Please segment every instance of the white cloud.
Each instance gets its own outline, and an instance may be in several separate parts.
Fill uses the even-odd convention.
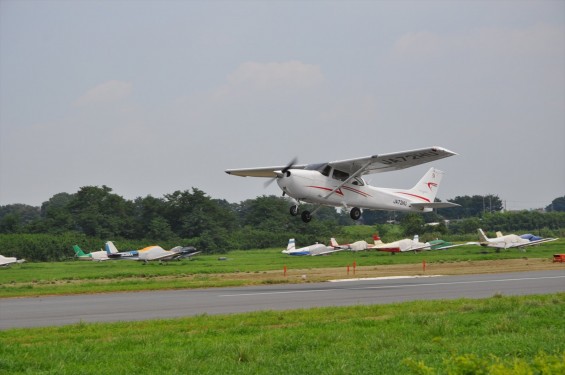
[[[502,58],[518,59],[523,58],[545,58],[550,57],[563,58],[565,42],[565,30],[561,27],[557,27],[540,24],[523,29],[497,28],[482,28],[471,30],[467,33],[461,34],[441,35],[426,31],[404,34],[397,39],[393,47],[392,53],[393,57],[408,60],[445,56],[455,53],[464,60],[469,57]]]
[[[112,80],[98,85],[89,90],[80,97],[74,102],[74,106],[86,106],[95,104],[114,103],[118,102],[128,97],[132,91],[132,84],[128,82]]]
[[[324,82],[324,77],[319,66],[305,63],[298,61],[290,61],[286,62],[273,62],[269,63],[247,62],[243,63],[232,73],[228,77],[228,90],[241,90],[268,91],[282,89],[305,89],[317,86]]]
[[[422,32],[409,33],[402,36],[397,40],[393,48],[393,54],[401,58],[407,58],[411,59],[416,58],[428,58],[437,56],[444,47],[446,41],[437,34],[425,31],[420,31]]]

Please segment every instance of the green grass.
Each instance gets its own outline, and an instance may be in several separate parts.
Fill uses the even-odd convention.
[[[551,259],[554,253],[565,253],[565,240],[561,240],[530,248],[525,252],[515,249],[502,251],[497,254],[494,250],[473,246],[464,246],[441,251],[430,251],[392,255],[383,252],[367,251],[354,253],[345,251],[326,256],[316,257],[307,257],[287,256],[280,253],[281,249],[233,251],[223,255],[228,260],[218,260],[219,255],[200,255],[191,260],[175,261],[161,264],[154,262],[146,264],[130,261],[114,261],[98,262],[80,261],[33,263],[18,264],[5,269],[0,269],[0,297],[30,296],[37,295],[87,293],[113,291],[124,291],[244,285],[250,281],[222,278],[219,274],[252,274],[276,270],[282,271],[284,266],[291,270],[304,270],[320,268],[343,268],[356,262],[358,267],[399,264],[421,264],[424,259],[427,264],[501,259],[538,258]]]
[[[565,293],[551,295],[516,297],[493,297],[489,299],[423,302],[340,308],[321,308],[283,312],[272,311],[222,316],[200,316],[180,319],[108,324],[79,324],[63,327],[16,329],[0,332],[0,373],[13,374],[227,374],[330,374],[481,373],[456,371],[478,365],[510,369],[507,374],[516,373],[516,365],[533,369],[543,365],[550,369],[546,374],[562,374],[565,369]]]

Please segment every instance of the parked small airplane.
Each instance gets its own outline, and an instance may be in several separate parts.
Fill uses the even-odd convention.
[[[154,245],[146,247],[142,249],[122,252],[119,252],[112,241],[107,241],[105,245],[107,255],[111,259],[134,260],[143,261],[147,262],[157,260],[161,261],[174,260],[193,256],[199,253],[194,247],[185,247],[177,246],[170,250],[166,250],[159,246]]]
[[[381,251],[389,252],[394,253],[399,252],[416,251],[425,250],[430,248],[430,243],[425,243],[419,242],[419,236],[415,235],[413,239],[404,239],[388,243],[383,243],[379,238],[375,239],[375,245],[371,248]]]
[[[106,251],[102,250],[88,253],[89,254],[85,253],[84,252],[78,245],[73,245],[73,249],[75,253],[75,255],[79,260],[94,261],[103,261],[108,260],[110,259]]]
[[[18,259],[15,257],[6,257],[2,255],[0,255],[0,267],[8,267],[12,264],[16,264],[16,263],[20,264],[26,261],[24,260],[26,259]]]
[[[528,234],[521,236],[514,234],[503,235],[501,232],[497,232],[497,238],[488,238],[484,232],[480,227],[478,230],[480,243],[479,241],[480,246],[494,247],[499,249],[516,248],[523,248],[528,246],[537,245],[543,243],[557,240],[559,238],[543,238],[535,236]]]
[[[312,245],[296,249],[295,244],[295,239],[293,238],[289,240],[286,250],[284,250],[281,252],[288,255],[301,256],[316,256],[329,254],[340,251],[345,249],[336,249],[319,243]]]
[[[331,238],[330,241],[331,246],[336,249],[338,248],[340,249],[354,251],[361,251],[369,249],[373,247],[374,246],[367,243],[367,242],[363,240],[354,242],[349,244],[342,244],[340,245],[335,238]],[[376,234],[372,237],[375,239]]]
[[[342,245],[338,244],[334,237],[331,240],[331,247],[347,249],[353,251],[357,251],[375,249],[380,251],[395,252],[430,250],[441,250],[464,245],[466,244],[455,244],[442,240],[435,240],[424,243],[419,242],[419,236],[415,235],[413,240],[405,239],[389,243],[383,243],[378,235],[374,234],[373,236],[374,244],[369,244],[365,241],[358,241],[351,244],[346,244]]]
[[[309,222],[321,205],[341,207],[348,211],[353,220],[360,219],[362,208],[367,209],[428,212],[436,208],[454,207],[459,205],[448,202],[434,202],[443,175],[442,171],[431,168],[412,189],[395,189],[374,187],[369,185],[362,179],[362,175],[403,169],[455,155],[457,154],[439,146],[420,149],[316,164],[295,165],[295,160],[285,166],[236,169],[227,169],[225,173],[245,177],[265,177],[277,182],[284,194],[293,198],[295,203],[290,209],[291,215],[296,216],[299,212],[299,205],[303,202],[320,205],[312,212],[306,210],[301,213],[301,217],[304,222]]]

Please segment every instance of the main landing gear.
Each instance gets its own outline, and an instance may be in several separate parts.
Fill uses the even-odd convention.
[[[356,220],[358,220],[361,216],[361,210],[359,208],[355,207],[353,207],[350,212],[350,215],[351,219]]]
[[[353,207],[350,211],[350,215],[351,219],[355,220],[359,220],[361,216],[362,212],[361,211],[358,207]],[[314,214],[307,210],[306,210],[301,213],[301,218],[303,222],[307,223],[311,221],[312,219],[312,214]],[[300,213],[299,208],[300,207],[296,204],[291,206],[289,211],[292,216],[296,216]],[[317,209],[313,211],[315,212]]]
[[[301,213],[301,218],[303,222],[307,223],[311,221],[312,219],[312,215],[310,211],[309,211],[306,210]],[[292,205],[289,210],[291,215],[293,216],[297,216],[300,213],[298,205]]]

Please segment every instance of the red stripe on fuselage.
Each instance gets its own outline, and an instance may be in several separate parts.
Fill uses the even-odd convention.
[[[348,186],[344,186],[343,188],[347,190],[361,195],[365,197],[369,197],[370,196],[369,194],[362,191]]]
[[[306,186],[308,187],[318,189],[324,190],[330,192],[334,190],[329,188],[318,186]],[[339,189],[335,191],[335,195],[336,194],[343,196],[343,191],[342,193],[341,189]]]
[[[342,188],[346,190],[351,192],[356,193],[365,197],[369,197],[370,195],[362,191],[352,188],[348,186],[343,186],[343,187],[335,191],[335,193],[341,196],[345,195],[344,194],[341,190]],[[318,186],[307,186],[311,188],[319,189],[331,192],[334,189]]]

